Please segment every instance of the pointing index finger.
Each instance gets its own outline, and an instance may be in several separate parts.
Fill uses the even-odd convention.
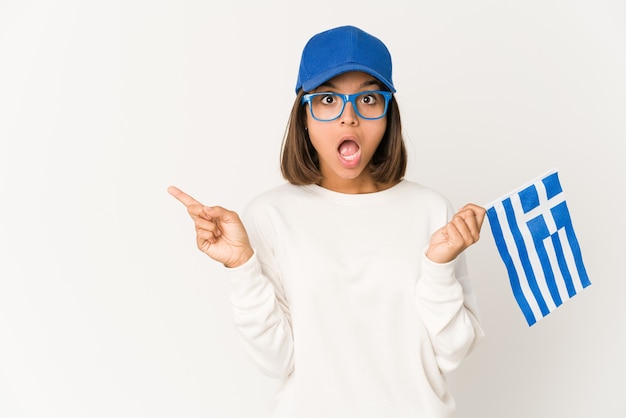
[[[188,207],[195,204],[201,205],[201,203],[196,200],[192,197],[181,190],[174,186],[170,186],[167,190],[169,194],[170,194],[178,200],[184,205]]]

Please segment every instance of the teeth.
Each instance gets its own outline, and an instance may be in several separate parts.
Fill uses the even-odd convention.
[[[360,150],[359,150],[354,154],[349,155],[341,154],[342,158],[346,160],[347,161],[351,161],[355,159],[360,153]]]

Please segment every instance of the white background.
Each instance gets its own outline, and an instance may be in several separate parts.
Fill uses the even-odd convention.
[[[505,271],[486,223],[482,240],[467,253],[482,311],[486,340],[449,379],[461,418],[626,417],[623,393],[626,383],[625,276],[620,266],[624,253],[626,98],[626,4],[619,0],[538,1],[258,1],[218,3],[198,0],[0,1],[0,395],[1,418],[174,417],[264,417],[270,405],[275,383],[258,372],[241,348],[232,324],[228,286],[220,266],[196,250],[193,227],[183,207],[165,192],[174,183],[204,202],[241,210],[252,196],[282,182],[278,167],[280,143],[291,106],[301,49],[311,35],[334,26],[353,23],[381,38],[391,50],[410,161],[407,177],[440,190],[458,207],[468,201],[485,204],[554,167],[558,168],[593,285],[532,327],[527,326],[511,292]]]

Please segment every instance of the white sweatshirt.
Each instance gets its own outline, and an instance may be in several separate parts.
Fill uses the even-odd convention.
[[[390,189],[370,194],[342,194],[314,185],[305,186],[281,185],[256,197],[242,214],[255,254],[245,265],[227,270],[231,283],[235,322],[247,350],[263,372],[283,381],[271,416],[277,418],[440,418],[453,416],[454,402],[448,391],[444,375],[458,366],[483,335],[477,319],[477,309],[467,274],[463,254],[448,264],[435,264],[424,256],[432,233],[444,225],[454,213],[448,201],[439,194],[416,183],[405,180]]]

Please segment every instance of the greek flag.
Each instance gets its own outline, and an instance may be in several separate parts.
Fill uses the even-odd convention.
[[[583,262],[580,246],[574,231],[571,218],[560,182],[557,170],[553,170],[515,191],[486,206],[489,223],[499,253],[506,267],[514,296],[525,317],[528,325],[532,325],[591,284]]]

